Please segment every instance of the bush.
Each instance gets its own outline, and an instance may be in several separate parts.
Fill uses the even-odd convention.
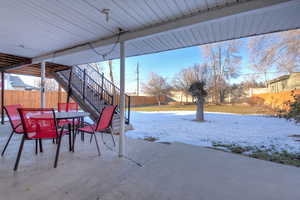
[[[252,97],[246,99],[245,102],[252,106],[257,105],[264,105],[264,99],[260,97],[256,96],[252,96]]]
[[[287,112],[286,117],[288,119],[294,119],[298,124],[300,121],[300,95],[296,95],[293,91],[292,93],[293,101],[289,101],[288,103],[289,107],[289,111]]]

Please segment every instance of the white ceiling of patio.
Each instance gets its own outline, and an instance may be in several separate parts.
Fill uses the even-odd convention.
[[[250,0],[246,1],[230,0],[50,0],[1,0],[0,13],[0,52],[32,58],[35,63],[45,59],[48,61],[68,65],[79,64],[117,58],[119,57],[119,49],[115,42],[130,39],[126,43],[126,56],[133,56],[204,44],[279,31],[300,28],[300,0]],[[103,9],[109,9],[108,21],[103,13]],[[126,31],[118,37],[118,27]],[[112,53],[104,57],[97,55],[110,52],[113,48]]]

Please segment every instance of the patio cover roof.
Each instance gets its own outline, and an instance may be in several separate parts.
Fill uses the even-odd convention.
[[[175,0],[124,0],[120,1],[114,0],[58,0],[54,1],[42,0],[38,1],[30,0],[9,0],[1,2],[0,13],[0,25],[1,29],[0,38],[0,52],[32,59],[33,64],[45,61],[67,65],[80,64],[119,58],[120,54],[117,41],[126,41],[126,56],[134,56],[180,48],[216,42],[285,30],[300,28],[300,0],[294,0]],[[108,22],[106,16],[102,13],[103,9],[109,9]],[[119,34],[120,27],[124,32]]]
[[[32,59],[24,57],[16,56],[8,54],[0,53],[0,71],[4,71],[10,73],[26,75],[39,76],[41,75],[41,69],[40,64],[32,64]],[[71,67],[65,65],[48,62],[45,63],[46,68],[45,75],[48,78],[52,78],[52,72],[55,72],[69,69]]]

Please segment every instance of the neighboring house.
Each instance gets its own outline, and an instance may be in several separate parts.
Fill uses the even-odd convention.
[[[193,97],[189,94],[185,94],[184,92],[180,91],[171,91],[171,99],[177,102],[184,103],[193,103],[194,101]]]
[[[267,82],[268,86],[267,88],[250,88],[248,92],[247,91],[247,96],[251,96],[256,94],[269,93],[275,93],[285,91],[289,91],[297,89],[298,91],[300,88],[300,72],[294,72],[289,75],[284,75],[276,78]]]
[[[5,84],[5,89],[10,90],[39,90],[39,88],[29,85],[25,83],[24,82],[20,77],[11,75],[7,75],[6,77]]]
[[[296,89],[300,89],[300,72],[295,72],[288,75],[284,75],[277,78],[269,81],[268,84],[268,88],[269,92],[273,93],[277,92],[286,91],[290,91]]]
[[[267,88],[249,88],[248,92],[247,90],[246,92],[246,96],[249,97],[254,96],[252,95],[259,94],[268,93],[269,91],[269,89]]]

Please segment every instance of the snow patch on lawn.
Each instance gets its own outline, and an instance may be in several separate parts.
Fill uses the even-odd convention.
[[[289,137],[289,135],[298,134],[300,135],[300,127],[294,123],[283,119],[258,115],[244,115],[220,113],[205,113],[205,122],[199,122],[193,121],[195,117],[195,112],[191,111],[168,111],[166,112],[132,112],[132,123],[135,129],[127,132],[127,136],[134,138],[140,138],[153,137],[158,138],[158,142],[179,142],[196,145],[211,147],[214,142],[228,144],[237,144],[243,146],[255,146],[259,148],[271,148],[277,151],[285,150],[289,152],[300,152],[300,142],[295,141],[295,138]]]

